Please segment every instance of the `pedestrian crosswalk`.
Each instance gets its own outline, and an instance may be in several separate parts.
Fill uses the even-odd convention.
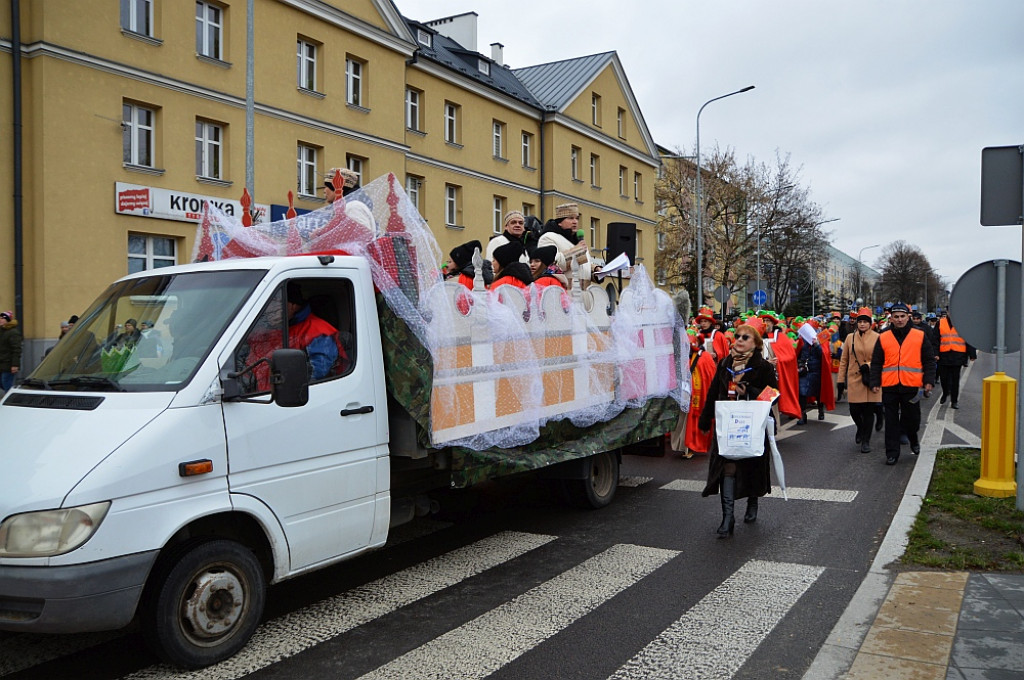
[[[588,557],[582,557],[534,587],[362,675],[361,680],[400,680],[483,679],[549,640],[672,562],[681,554],[678,550],[617,542]],[[548,534],[503,531],[264,623],[247,646],[234,657],[209,668],[187,672],[160,665],[143,668],[124,677],[136,680],[179,679],[230,680],[256,673],[370,622],[521,558],[547,546],[557,551],[559,538]],[[734,573],[631,659],[622,658],[622,667],[608,680],[632,680],[642,678],[729,678],[823,571],[820,567],[751,560]],[[61,642],[71,638],[14,635],[0,639],[0,677],[52,659],[55,655],[44,650],[45,641]],[[65,654],[77,654],[85,647],[110,640],[118,634],[79,637],[79,645],[55,646]],[[727,650],[719,642],[723,629],[729,631]]]

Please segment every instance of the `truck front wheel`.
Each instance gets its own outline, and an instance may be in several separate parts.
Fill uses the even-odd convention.
[[[201,668],[229,658],[243,647],[256,629],[262,615],[265,599],[265,579],[259,563],[252,551],[235,541],[199,539],[185,543],[159,565],[147,587],[147,594],[142,613],[142,630],[148,645],[167,663],[189,669]]]
[[[585,508],[600,509],[610,504],[615,494],[619,480],[619,460],[615,451],[608,451],[595,454],[585,460],[585,475],[583,479],[569,479],[565,481],[570,497],[576,505]]]

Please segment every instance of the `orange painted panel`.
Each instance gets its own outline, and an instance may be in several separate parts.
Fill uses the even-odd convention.
[[[575,399],[575,389],[574,372],[571,368],[566,370],[554,371],[545,374],[543,383],[544,387],[544,393],[543,406],[550,406],[555,404],[571,402]]]
[[[476,421],[473,384],[467,383],[451,386],[435,386],[432,393],[431,406],[431,419],[433,430],[444,430]]]

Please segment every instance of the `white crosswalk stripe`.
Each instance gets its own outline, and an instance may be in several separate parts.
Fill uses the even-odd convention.
[[[790,500],[810,500],[849,503],[857,497],[858,492],[854,490],[820,489],[793,487],[787,487],[786,492]],[[659,488],[663,490],[701,492],[706,485],[704,481],[678,479]],[[781,487],[772,486],[771,495],[781,499],[783,495]]]
[[[622,544],[612,547],[499,607],[363,676],[361,680],[469,680],[483,678],[515,659],[599,606],[604,602],[648,575],[677,555],[677,551]]]
[[[653,477],[639,476],[622,476],[619,481],[619,486],[623,487],[634,488],[641,486],[653,480]]]
[[[164,678],[204,680],[232,680],[247,675],[337,636],[345,632],[431,595],[555,540],[553,536],[514,532],[503,532],[317,603],[301,610],[268,622],[259,628],[247,646],[233,657],[219,664],[192,672],[179,672],[167,666],[156,666],[142,670],[127,677],[138,680]]]
[[[706,596],[611,676],[610,680],[728,680],[738,670],[824,570],[819,567],[752,560]]]

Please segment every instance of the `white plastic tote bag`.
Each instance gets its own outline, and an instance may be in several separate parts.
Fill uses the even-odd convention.
[[[763,455],[765,432],[771,413],[771,402],[756,400],[748,401],[717,401],[715,405],[716,431],[719,455],[731,459],[740,459],[757,457]]]

